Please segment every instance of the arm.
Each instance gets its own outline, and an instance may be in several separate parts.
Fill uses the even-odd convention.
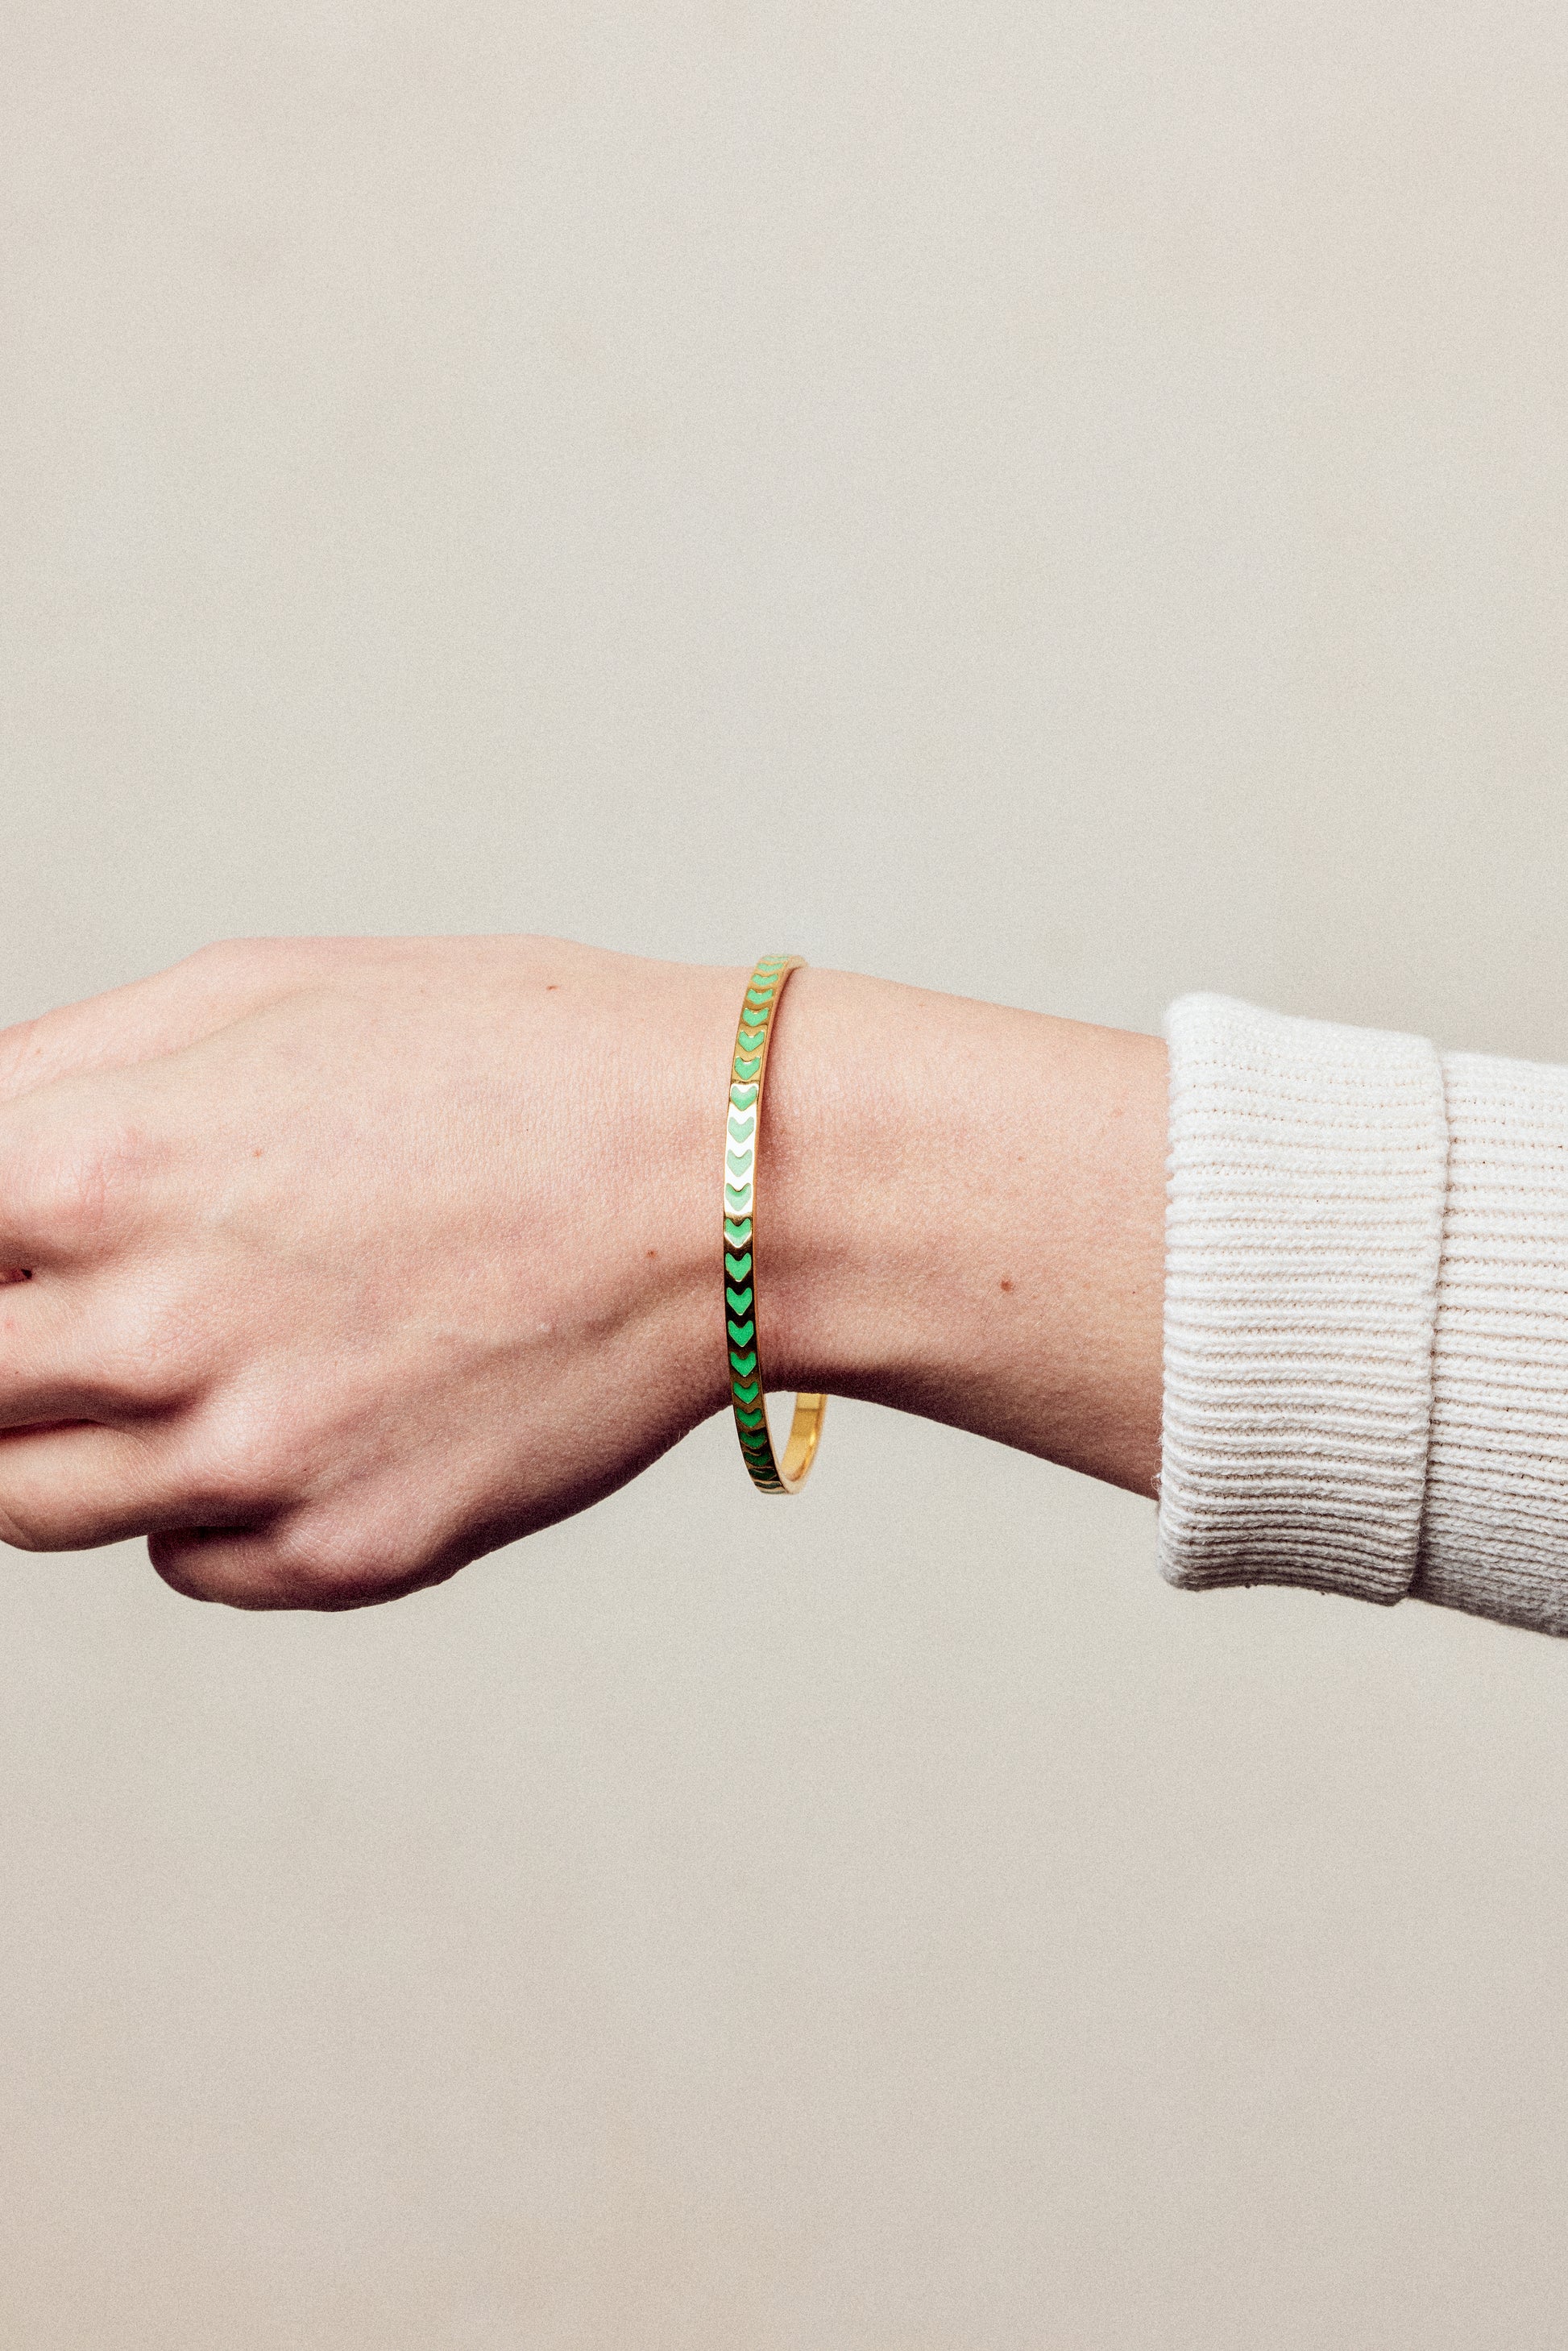
[[[724,1402],[718,1202],[727,1065],[744,971],[644,962],[545,939],[241,942],[0,1037],[0,1261],[16,1270],[0,1311],[0,1532],[28,1549],[73,1549],[147,1533],[154,1564],[178,1589],[244,1605],[354,1606],[417,1587],[614,1490]],[[761,1148],[760,1336],[769,1386],[820,1387],[928,1414],[1151,1494],[1158,1465],[1165,1070],[1159,1041],[826,971],[803,970],[781,1005]]]

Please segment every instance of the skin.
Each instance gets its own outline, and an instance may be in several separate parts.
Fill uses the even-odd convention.
[[[345,1608],[398,1596],[603,1498],[726,1403],[719,1191],[728,1065],[746,969],[655,963],[545,938],[232,941],[149,979],[0,1033],[0,1537],[28,1551],[76,1550],[145,1534],[156,1570],[180,1592],[243,1607]],[[759,1336],[769,1389],[820,1389],[927,1415],[1151,1495],[1158,1469],[1166,1067],[1159,1040],[811,967],[793,976],[777,1013],[759,1150]]]

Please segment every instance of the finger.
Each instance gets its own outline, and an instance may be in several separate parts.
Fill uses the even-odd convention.
[[[49,1270],[0,1288],[0,1433],[44,1423],[89,1422],[130,1427],[170,1413],[192,1400],[200,1383],[201,1336],[198,1320],[172,1292],[152,1287],[133,1269],[126,1275],[62,1274]]]
[[[67,1284],[30,1276],[9,1280],[0,1290],[0,1431],[36,1423],[97,1418],[103,1399],[102,1384],[88,1377],[89,1345],[78,1301]]]
[[[161,1426],[134,1430],[82,1425],[17,1429],[0,1435],[0,1540],[30,1552],[86,1550],[145,1533],[151,1529],[235,1510],[235,1496],[203,1494],[194,1484],[168,1430]]]

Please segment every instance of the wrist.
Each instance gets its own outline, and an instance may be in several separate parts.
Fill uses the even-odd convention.
[[[763,1108],[758,1212],[759,1338],[766,1384],[857,1396],[952,1423],[1151,1494],[1158,1464],[1164,1197],[1165,1052],[1159,1040],[845,974],[807,967],[794,974],[779,1008]]]
[[[879,1357],[864,1324],[870,1292],[886,1278],[888,1257],[870,1247],[877,1164],[898,1122],[891,1089],[877,1090],[864,1046],[878,982],[804,967],[790,975],[776,1014],[759,1123],[755,1229],[758,1348],[766,1389],[867,1394]],[[722,1287],[722,1184],[731,1058],[750,967],[683,967],[674,1066],[680,1071],[676,1104],[661,1115],[669,1265],[656,1287],[676,1286],[683,1301],[680,1374],[697,1417],[727,1405],[730,1396]]]

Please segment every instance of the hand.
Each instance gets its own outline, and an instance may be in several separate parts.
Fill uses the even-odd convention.
[[[0,1537],[31,1550],[79,1549],[144,1532],[157,1570],[181,1592],[244,1606],[354,1607],[416,1588],[613,1491],[726,1400],[720,1190],[728,1065],[745,971],[648,962],[549,939],[243,942],[206,950],[161,976],[0,1035]],[[793,977],[776,1016],[760,1149],[759,1343],[767,1385],[851,1395],[950,1422],[1150,1494],[1158,1468],[1165,1062],[1158,1040],[815,968]]]
[[[163,975],[0,1035],[0,1262],[26,1274],[0,1291],[0,1537],[31,1550],[78,1549],[146,1532],[154,1566],[179,1591],[244,1606],[353,1607],[442,1579],[472,1557],[582,1508],[632,1477],[725,1399],[717,1192],[729,1052],[744,974],[640,961],[549,939],[245,941],[203,951]]]

